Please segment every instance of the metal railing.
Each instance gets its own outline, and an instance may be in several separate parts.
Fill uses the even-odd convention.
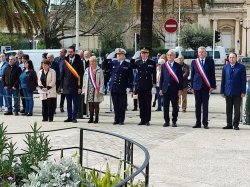
[[[99,171],[105,174],[105,171],[98,170],[98,169],[87,166],[88,162],[85,167],[83,164],[84,157],[84,153],[92,153],[103,156],[111,158],[123,163],[123,180],[113,187],[129,186],[140,174],[142,174],[145,187],[149,187],[149,160],[150,158],[148,150],[144,146],[133,140],[123,136],[114,133],[97,130],[91,129],[82,128],[74,127],[64,128],[51,130],[39,131],[41,133],[50,133],[60,131],[75,130],[79,130],[79,146],[67,146],[55,148],[52,147],[51,152],[78,149],[79,151],[80,164],[86,169]],[[95,145],[96,148],[98,143],[90,137],[89,140],[83,138],[91,134],[92,133],[96,133],[103,136],[108,136],[112,138],[110,141],[112,141],[112,143],[117,142],[120,149],[118,152],[123,153],[119,156],[114,152],[118,150],[113,149],[112,151],[112,147],[116,147],[114,145],[110,146],[112,154],[101,150],[97,150],[94,148],[88,148],[87,146]],[[17,135],[31,133],[33,132],[17,132],[15,133],[6,133],[6,135]],[[139,160],[142,161],[142,164],[135,164],[135,157],[138,161],[138,157],[140,158]],[[126,172],[128,165],[130,168],[130,173],[128,176]],[[119,141],[115,140],[114,138],[124,142],[122,146],[118,143]],[[141,160],[141,155],[137,152],[142,152],[144,159]],[[137,149],[135,152],[135,147]],[[24,154],[21,153],[17,155]],[[101,147],[102,145],[98,146]]]

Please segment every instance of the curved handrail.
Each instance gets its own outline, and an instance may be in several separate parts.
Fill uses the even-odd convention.
[[[39,131],[39,133],[44,133],[60,131],[65,130],[77,129],[85,131],[97,132],[98,133],[110,135],[121,139],[126,140],[131,143],[139,147],[144,153],[145,159],[143,163],[140,167],[137,167],[137,170],[130,175],[114,186],[115,187],[123,186],[138,175],[138,174],[143,173],[144,173],[143,171],[145,168],[148,169],[150,156],[148,151],[144,146],[133,140],[124,136],[109,132],[99,130],[91,129],[76,127],[69,127],[67,128],[62,128],[49,130]],[[31,133],[33,132],[31,131],[29,132],[22,132],[6,133],[6,135],[24,134]],[[146,172],[145,172],[146,174],[148,173]],[[75,148],[77,148],[76,146]],[[64,149],[66,149],[65,147]],[[146,179],[146,176],[145,177]]]

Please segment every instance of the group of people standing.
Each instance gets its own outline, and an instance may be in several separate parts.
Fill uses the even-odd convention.
[[[158,106],[157,111],[161,111],[163,104],[164,118],[163,127],[169,127],[172,120],[172,127],[177,127],[178,114],[180,107],[184,113],[187,107],[187,100],[188,78],[190,70],[188,65],[184,63],[184,57],[180,54],[178,58],[178,64],[175,60],[175,54],[174,50],[169,50],[166,55],[159,55],[156,62],[149,58],[149,49],[145,47],[141,48],[139,58],[132,58],[130,63],[125,60],[126,51],[121,48],[115,49],[116,59],[105,59],[101,69],[98,65],[96,56],[91,56],[88,51],[80,51],[79,55],[75,53],[75,48],[71,46],[67,50],[63,48],[60,52],[60,56],[56,58],[51,54],[47,54],[42,62],[41,68],[37,74],[34,69],[33,64],[28,55],[19,53],[16,57],[10,55],[8,63],[5,54],[0,55],[0,107],[2,110],[4,97],[6,108],[5,115],[18,115],[19,110],[18,101],[18,90],[21,88],[25,102],[23,115],[29,116],[33,116],[33,92],[37,87],[42,103],[42,109],[43,121],[53,121],[54,116],[57,104],[56,99],[58,92],[61,92],[60,110],[64,113],[64,100],[66,97],[67,103],[67,119],[63,122],[71,122],[76,123],[79,106],[79,95],[83,96],[84,104],[87,104],[90,114],[90,118],[88,123],[99,123],[99,118],[100,104],[104,98],[105,91],[103,70],[111,73],[109,84],[109,88],[114,107],[114,125],[124,125],[127,106],[127,91],[131,92],[138,99],[141,121],[137,124],[150,126],[151,116],[152,92],[152,88],[156,88],[156,92],[158,100]],[[216,87],[215,66],[213,59],[206,56],[206,48],[201,46],[198,50],[198,57],[191,62],[191,88],[195,98],[195,111],[196,121],[193,128],[199,128],[203,125],[205,129],[209,129],[208,122],[208,113],[209,99],[210,95]],[[222,129],[232,129],[239,130],[240,112],[240,107],[242,99],[245,95],[246,89],[246,71],[245,66],[237,62],[237,55],[230,52],[228,64],[224,65],[222,73],[221,90],[222,96],[226,98],[227,125]],[[172,119],[169,113],[170,101],[172,106]],[[12,96],[14,99],[14,109],[12,109]],[[234,107],[234,120],[232,117]]]
[[[126,88],[129,88],[133,95],[138,95],[141,121],[137,124],[150,126],[151,116],[152,88],[156,88],[158,103],[158,111],[161,111],[161,100],[163,100],[164,118],[163,127],[169,127],[172,120],[172,127],[177,127],[177,123],[179,108],[186,113],[187,103],[187,95],[189,70],[189,66],[184,63],[184,57],[180,54],[178,58],[179,64],[175,60],[175,54],[174,50],[169,50],[166,55],[159,56],[157,65],[153,60],[149,59],[149,49],[145,47],[140,49],[140,59],[131,59],[130,64],[125,61],[126,50],[119,48],[116,49],[117,59],[106,61],[104,67],[111,69],[111,74],[110,89],[115,112],[114,125],[119,124],[124,125],[125,113],[127,105]],[[199,47],[198,52],[198,57],[191,62],[191,88],[195,98],[195,111],[196,121],[193,128],[199,128],[203,125],[205,129],[209,129],[208,122],[208,110],[210,94],[216,89],[215,64],[212,58],[206,56],[206,47]],[[229,63],[224,66],[222,71],[221,92],[222,96],[226,98],[227,125],[222,129],[232,129],[239,130],[240,112],[240,107],[242,99],[245,95],[246,89],[246,71],[245,66],[237,62],[237,56],[234,52],[229,54]],[[172,118],[170,119],[169,111],[170,101],[172,106]],[[231,117],[234,109],[234,119]],[[133,76],[136,69],[137,76]]]

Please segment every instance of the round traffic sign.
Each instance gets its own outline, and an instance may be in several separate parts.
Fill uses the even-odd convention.
[[[169,19],[165,22],[164,26],[165,30],[170,33],[172,33],[176,31],[178,27],[178,24],[176,20],[173,19]]]

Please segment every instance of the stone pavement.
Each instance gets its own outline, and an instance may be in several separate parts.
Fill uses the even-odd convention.
[[[212,94],[210,99],[209,118],[210,130],[202,129],[196,129],[190,128],[195,124],[194,99],[193,95],[188,95],[188,108],[186,113],[179,112],[178,128],[168,127],[166,128],[162,127],[163,122],[163,113],[154,111],[157,108],[152,108],[152,117],[151,126],[138,126],[139,119],[138,112],[131,111],[132,107],[132,100],[129,96],[128,102],[129,102],[126,121],[124,126],[116,125],[112,125],[113,119],[113,114],[109,112],[109,96],[105,96],[105,100],[101,105],[100,124],[87,124],[87,119],[80,119],[77,124],[63,122],[66,117],[66,112],[61,114],[58,110],[53,123],[46,122],[42,122],[41,111],[41,101],[35,98],[34,116],[30,117],[22,116],[4,116],[2,111],[0,114],[1,121],[8,126],[8,132],[30,131],[30,126],[36,121],[42,126],[42,130],[54,129],[75,126],[113,132],[130,138],[140,143],[146,147],[150,154],[150,186],[158,187],[179,186],[250,186],[250,172],[248,172],[250,167],[250,126],[240,125],[240,131],[230,130],[222,130],[221,128],[226,125],[225,108],[225,100],[218,94]],[[63,133],[55,133],[50,136],[57,139],[52,141],[53,146],[58,146],[62,144],[76,144],[80,141],[75,131],[70,131]],[[23,135],[14,135],[12,141],[17,141],[19,149],[24,145],[22,142]],[[100,136],[92,136],[94,142],[103,142],[107,145],[109,140],[105,141],[105,137]]]

